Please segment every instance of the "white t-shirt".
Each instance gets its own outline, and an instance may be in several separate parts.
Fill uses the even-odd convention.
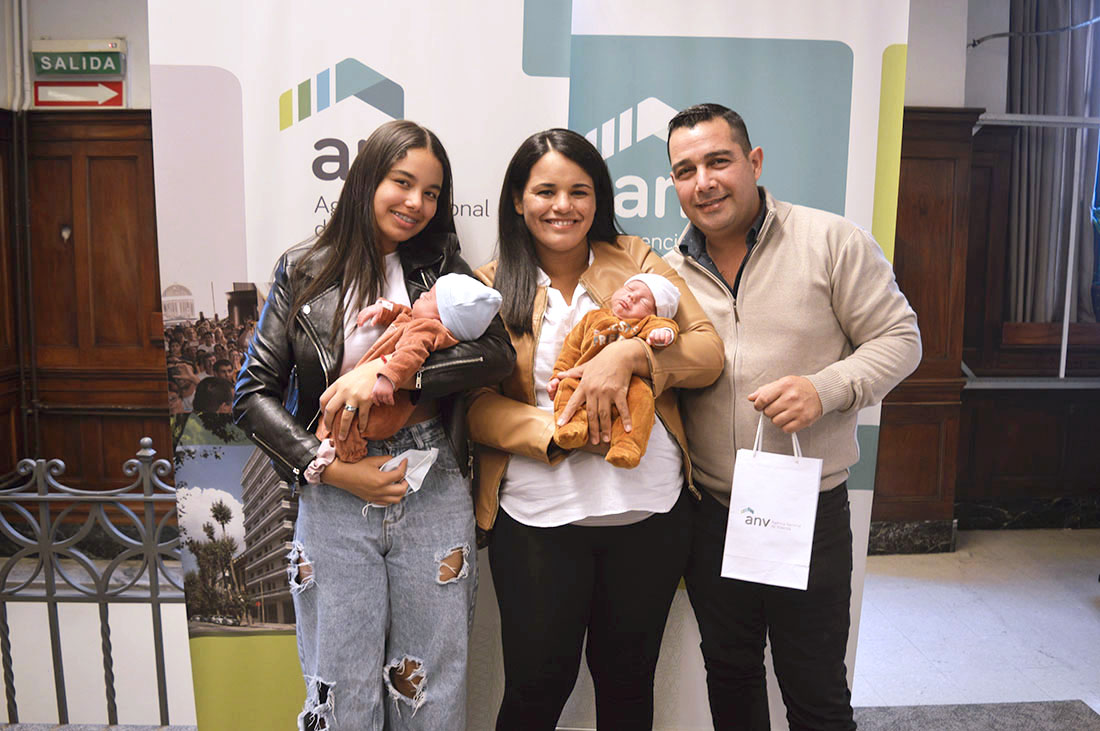
[[[355,301],[357,294],[353,289],[349,289],[345,302],[345,324],[344,353],[339,375],[344,375],[355,367],[359,361],[374,344],[386,329],[386,325],[375,325],[367,324],[362,327],[356,327],[358,312],[352,305]],[[382,297],[397,304],[412,305],[405,284],[405,276],[396,251],[384,257],[385,282]]]
[[[550,527],[579,522],[588,525],[614,525],[635,522],[649,514],[668,512],[678,500],[682,485],[682,452],[659,418],[654,423],[647,449],[638,466],[632,469],[619,468],[607,463],[601,455],[576,450],[555,466],[519,455],[511,455],[500,490],[500,506],[515,520],[529,526]],[[553,403],[545,389],[569,331],[589,312],[600,307],[579,283],[572,297],[572,304],[567,304],[562,294],[550,286],[550,278],[540,269],[538,284],[547,287],[547,303],[535,356],[534,383],[538,408],[553,412]]]

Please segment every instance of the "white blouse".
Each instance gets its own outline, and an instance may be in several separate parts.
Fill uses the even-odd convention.
[[[573,523],[585,525],[620,525],[639,521],[651,514],[668,512],[678,500],[682,485],[682,452],[658,417],[654,423],[646,452],[635,469],[613,467],[600,455],[576,450],[555,466],[519,455],[511,455],[500,490],[500,507],[518,522],[535,527],[550,527]],[[579,283],[569,305],[560,292],[550,286],[549,276],[539,269],[538,285],[547,287],[547,303],[535,356],[534,382],[538,408],[553,412],[553,403],[546,390],[553,366],[570,331],[589,312],[600,307]]]

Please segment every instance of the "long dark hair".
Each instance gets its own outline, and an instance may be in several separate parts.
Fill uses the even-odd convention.
[[[609,171],[600,153],[586,138],[568,129],[556,128],[535,133],[522,143],[512,158],[506,170],[499,201],[498,244],[498,265],[494,282],[495,288],[501,292],[503,301],[501,315],[504,321],[515,334],[532,333],[532,320],[539,262],[534,241],[522,215],[515,210],[515,199],[522,196],[533,166],[548,152],[557,152],[578,165],[591,177],[595,190],[596,209],[588,237],[589,241],[613,241],[621,232],[615,217],[613,190]]]
[[[310,260],[319,259],[324,262],[319,273],[298,290],[290,312],[291,322],[304,304],[335,284],[339,284],[341,306],[336,310],[332,329],[335,343],[343,339],[344,305],[349,289],[357,291],[357,301],[349,304],[357,310],[381,296],[385,283],[385,272],[375,238],[376,223],[373,211],[373,199],[378,186],[395,163],[405,157],[410,149],[426,149],[438,159],[443,169],[443,179],[435,214],[424,229],[409,241],[455,231],[452,208],[452,174],[448,156],[438,137],[426,128],[408,120],[397,120],[380,125],[366,141],[351,166],[334,213],[297,268],[298,272],[308,271]]]

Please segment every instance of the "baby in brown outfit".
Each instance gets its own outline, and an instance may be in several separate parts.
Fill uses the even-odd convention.
[[[616,340],[635,337],[643,339],[651,346],[663,347],[672,343],[679,331],[673,317],[677,311],[680,294],[673,284],[660,275],[647,273],[632,276],[611,297],[610,307],[590,312],[569,332],[552,372],[556,374],[590,360],[609,343]],[[621,415],[614,415],[606,461],[618,467],[631,468],[637,466],[646,449],[655,418],[654,396],[649,386],[639,377],[633,376],[628,387],[627,400],[633,431],[624,431]],[[584,408],[579,408],[567,424],[556,426],[553,440],[563,449],[582,447],[588,439],[588,417]],[[554,377],[548,382],[547,391],[554,400],[554,415],[556,424],[579,383],[579,379]]]
[[[344,462],[358,461],[367,454],[367,441],[389,438],[404,425],[415,408],[407,391],[396,388],[417,372],[431,352],[481,337],[501,307],[501,294],[471,277],[453,273],[441,277],[409,307],[381,299],[360,311],[357,320],[358,327],[367,324],[389,326],[361,359],[356,367],[379,357],[384,361],[370,396],[365,430],[360,434],[359,420],[364,414],[358,412],[346,439],[334,437],[321,419],[316,434],[319,439],[333,438],[337,458]]]

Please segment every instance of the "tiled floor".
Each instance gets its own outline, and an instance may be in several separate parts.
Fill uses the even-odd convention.
[[[853,706],[981,703],[1081,699],[1100,713],[1100,530],[961,531],[956,553],[908,556],[873,556],[868,559],[853,685]]]

